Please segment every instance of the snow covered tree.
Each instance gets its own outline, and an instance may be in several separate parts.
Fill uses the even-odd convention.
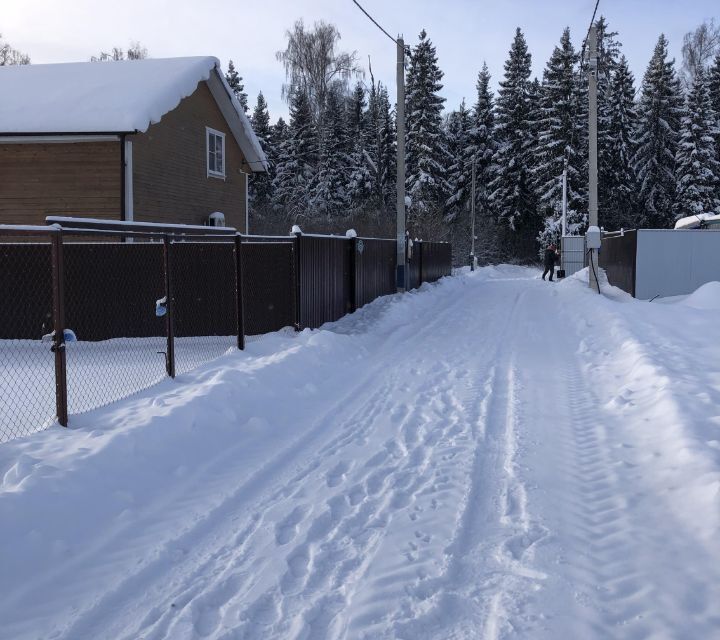
[[[340,94],[340,88],[336,87],[329,91],[326,97],[325,112],[322,118],[323,127],[319,134],[319,163],[315,181],[313,185],[310,203],[312,209],[328,218],[344,212],[349,200],[347,189],[349,166],[347,150],[349,145],[345,111],[343,107],[343,98]]]
[[[379,83],[376,85],[373,79],[370,90],[366,115],[367,120],[365,132],[366,142],[366,148],[372,181],[372,192],[370,199],[374,208],[381,214],[387,212],[394,203],[395,192],[396,156],[395,123],[386,87]]]
[[[272,196],[272,182],[275,170],[276,154],[272,142],[272,132],[267,104],[262,93],[260,91],[251,119],[253,129],[265,153],[269,166],[267,172],[255,173],[251,176],[249,194],[251,204],[254,208],[264,210],[270,207]]]
[[[445,127],[446,145],[451,162],[447,170],[447,181],[449,188],[449,196],[446,201],[446,220],[451,221],[467,210],[472,197],[472,166],[474,151],[472,140],[473,124],[471,111],[467,109],[464,99],[460,105],[459,109],[449,114]]]
[[[571,42],[569,28],[565,28],[559,44],[554,50],[544,72],[541,90],[538,142],[535,154],[536,164],[532,171],[540,212],[544,220],[544,228],[539,237],[541,252],[551,243],[558,244],[561,231],[562,179],[563,169],[567,168],[568,225],[584,225],[587,217],[586,156],[584,142],[586,125],[585,110],[581,108],[581,90],[576,66],[580,59]]]
[[[490,204],[500,223],[506,230],[505,241],[506,249],[517,257],[528,258],[534,254],[534,242],[539,225],[529,170],[532,160],[531,153],[533,142],[530,75],[531,71],[531,57],[522,31],[518,27],[507,60],[504,66],[504,77],[500,84],[496,106],[496,136],[498,147],[493,159],[493,178],[489,186],[489,196]]]
[[[642,93],[638,107],[637,146],[633,160],[633,167],[639,181],[639,197],[642,209],[641,225],[663,228],[672,226],[675,219],[673,208],[675,197],[675,161],[680,124],[683,108],[680,84],[674,69],[674,60],[667,60],[668,41],[662,34],[658,41],[643,80]]]
[[[247,93],[244,90],[244,85],[242,82],[242,78],[237,71],[232,60],[229,60],[228,69],[225,75],[225,77],[233,93],[240,103],[245,113],[247,113],[248,109]]]
[[[280,209],[288,220],[297,220],[308,215],[310,202],[311,188],[315,180],[318,153],[316,129],[307,97],[304,92],[297,92],[292,98],[290,105],[290,122],[286,139],[279,148],[279,157],[273,182],[273,189],[275,196],[276,207]]]
[[[716,118],[716,127],[718,132],[715,136],[716,159],[720,162],[720,54],[719,52],[709,70],[708,77],[708,88],[711,102]],[[718,187],[718,196],[720,199],[720,184]]]
[[[470,133],[470,142],[476,163],[476,206],[483,212],[487,211],[488,184],[490,179],[490,171],[493,155],[496,149],[494,134],[495,121],[494,100],[490,85],[491,77],[487,66],[484,62],[476,84],[477,99],[472,111],[472,125]]]
[[[349,167],[349,176],[348,193],[349,201],[355,209],[362,209],[369,198],[373,187],[373,180],[371,168],[368,162],[367,145],[367,134],[366,91],[361,83],[357,83],[353,91],[348,98],[347,146]]]
[[[603,153],[599,155],[599,224],[607,230],[614,230],[636,226],[637,222],[637,180],[632,163],[635,147],[634,136],[638,125],[635,99],[634,78],[628,66],[627,60],[622,56],[612,77],[607,97],[608,105],[605,122],[603,124]]]
[[[443,73],[438,66],[436,50],[424,29],[419,36],[419,43],[414,47],[407,76],[406,90],[406,190],[412,201],[409,217],[418,216],[423,217],[432,216],[439,217],[447,194],[446,167],[448,159],[443,137],[441,115],[445,99],[440,94]]]
[[[676,218],[705,213],[720,213],[720,200],[718,196],[718,185],[720,181],[720,163],[716,158],[715,139],[718,133],[716,116],[713,110],[704,69],[700,67],[695,70],[693,86],[687,97],[685,114],[682,120],[681,132],[676,155],[677,179],[677,199]]]

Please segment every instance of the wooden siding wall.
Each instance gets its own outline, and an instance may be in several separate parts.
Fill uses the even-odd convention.
[[[133,141],[134,207],[135,221],[192,224],[203,224],[208,215],[218,210],[225,214],[226,224],[245,232],[245,174],[239,172],[244,163],[243,155],[205,82],[200,82],[196,91],[182,101],[178,107],[164,116],[159,123],[151,126],[146,133],[127,137]],[[206,140],[206,126],[226,134],[225,180],[207,176]]]
[[[0,144],[0,224],[43,224],[46,215],[74,215],[117,219],[121,218],[121,142]]]

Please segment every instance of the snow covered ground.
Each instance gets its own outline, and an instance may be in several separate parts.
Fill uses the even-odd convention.
[[[72,430],[56,428],[0,446],[0,630],[0,636],[15,639],[297,639],[692,638],[720,638],[720,344],[716,339],[720,286],[712,283],[689,297],[663,304],[634,301],[615,289],[600,297],[575,278],[552,284],[538,280],[538,271],[500,266],[448,278],[405,295],[382,298],[323,330],[274,334],[129,399],[76,418]]]

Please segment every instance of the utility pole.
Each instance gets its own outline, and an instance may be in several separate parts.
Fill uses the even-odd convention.
[[[476,188],[476,160],[473,155],[472,168],[471,202],[471,241],[470,264],[471,271],[475,271],[475,210]]]
[[[589,118],[588,122],[589,142],[589,226],[591,231],[598,230],[598,167],[597,144],[597,73],[598,69],[597,46],[597,30],[594,24],[590,26],[589,39],[589,67],[588,74],[589,92]],[[590,252],[589,286],[599,294],[598,269],[598,258],[597,249],[591,247]]]
[[[404,292],[407,288],[406,249],[406,223],[405,200],[405,50],[403,37],[399,36],[397,40],[397,68],[396,72],[397,94],[396,116],[397,122],[396,126],[397,136],[397,200],[396,204],[397,214],[397,227],[396,231],[397,245],[397,292]]]

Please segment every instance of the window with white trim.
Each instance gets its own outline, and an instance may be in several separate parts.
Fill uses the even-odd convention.
[[[225,134],[219,131],[206,127],[207,167],[207,176],[212,177],[225,178]]]

